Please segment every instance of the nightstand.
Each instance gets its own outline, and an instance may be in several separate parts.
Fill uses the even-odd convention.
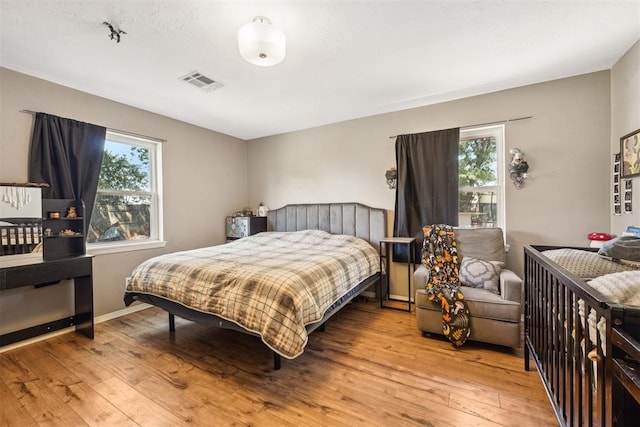
[[[394,245],[405,245],[407,249],[407,290],[408,306],[407,311],[411,313],[411,283],[412,269],[415,270],[413,245],[416,239],[412,237],[387,237],[380,240],[379,244],[380,262],[380,270],[385,273],[381,275],[380,286],[380,304],[381,308],[389,308],[398,309],[398,307],[384,305],[384,300],[392,300],[389,296],[390,286],[390,271],[391,257],[393,253],[393,249]],[[386,277],[385,282],[387,292],[383,294],[383,283],[382,276]]]
[[[259,233],[267,230],[267,217],[249,216],[230,216],[226,218],[226,238],[228,242]]]

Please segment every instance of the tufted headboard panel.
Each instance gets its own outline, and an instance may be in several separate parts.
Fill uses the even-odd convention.
[[[340,234],[353,235],[368,241],[378,249],[380,239],[384,238],[386,233],[386,213],[384,209],[374,208],[358,203],[328,203],[324,204],[292,204],[267,212],[267,231],[296,231],[310,229],[318,229],[334,234]]]

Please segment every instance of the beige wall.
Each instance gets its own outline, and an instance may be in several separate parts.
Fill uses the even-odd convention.
[[[640,40],[612,67],[611,76],[611,158],[620,151],[620,138],[640,128]],[[611,215],[611,232],[617,235],[621,235],[628,225],[640,225],[640,181],[637,177],[632,179],[633,186],[632,193],[633,214]],[[614,175],[611,170],[610,176]]]
[[[98,256],[94,259],[96,316],[122,308],[123,280],[140,261],[160,253],[224,242],[224,216],[246,205],[257,206],[260,201],[273,208],[289,203],[343,201],[356,201],[389,210],[389,233],[392,229],[395,194],[385,186],[384,171],[396,163],[392,135],[426,131],[526,116],[534,118],[506,124],[506,149],[517,147],[525,152],[531,174],[524,187],[518,191],[509,182],[506,189],[507,209],[506,237],[511,247],[508,265],[521,274],[523,244],[556,244],[585,245],[587,232],[609,229],[611,223],[610,194],[611,145],[607,141],[620,130],[609,127],[613,118],[629,115],[631,125],[638,116],[637,102],[619,101],[618,82],[626,82],[632,76],[634,83],[627,89],[638,89],[638,45],[614,69],[610,87],[610,73],[605,71],[419,108],[360,119],[246,142],[8,70],[0,68],[0,181],[25,181],[27,177],[27,155],[33,117],[18,111],[25,109],[45,112],[168,140],[164,147],[164,195],[166,248]],[[0,332],[13,329],[27,318],[32,324],[36,316],[55,318],[48,306],[53,298],[62,313],[70,307],[70,292],[62,285],[36,291],[27,288],[4,292],[0,301]],[[396,267],[397,287],[392,293],[406,296],[406,286],[402,282],[406,270]]]
[[[251,141],[248,148],[249,182],[249,201],[254,204],[261,202],[274,209],[288,203],[343,201],[355,201],[389,210],[389,231],[392,229],[395,193],[386,186],[383,172],[395,162],[395,148],[390,135],[420,132],[528,116],[532,118],[506,124],[506,149],[517,147],[523,150],[530,167],[530,177],[523,188],[518,190],[510,182],[506,185],[506,239],[511,248],[507,264],[521,275],[523,260],[523,244],[554,244],[587,245],[586,235],[591,231],[609,229],[610,90],[608,70],[440,104],[369,117]],[[392,293],[406,296],[406,285],[399,276]],[[405,274],[403,269],[395,268],[397,275]]]
[[[163,146],[164,190],[164,231],[167,244],[165,248],[96,256],[94,260],[94,299],[96,316],[124,308],[122,300],[125,278],[139,262],[160,253],[224,243],[224,217],[247,204],[247,142],[201,128],[8,70],[0,67],[0,182],[25,182],[27,178],[27,157],[33,119],[32,115],[19,112],[24,109],[44,112],[104,126],[168,140]],[[0,333],[31,325],[36,321],[50,320],[66,315],[71,305],[71,298],[68,283],[39,290],[24,288],[3,292],[0,299]]]

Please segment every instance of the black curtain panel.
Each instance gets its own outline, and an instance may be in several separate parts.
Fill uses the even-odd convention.
[[[419,263],[422,255],[421,251],[423,239],[423,225],[438,224],[458,225],[458,164],[459,128],[443,130],[416,134],[400,135],[396,137],[396,157],[398,177],[397,184],[394,223],[394,235],[401,237],[416,237],[414,260]],[[393,260],[399,262],[407,262],[406,246],[394,245]]]
[[[85,227],[89,226],[93,207],[96,195],[105,142],[106,128],[99,126],[43,113],[36,113],[29,157],[29,181],[49,183],[50,187],[43,189],[43,198],[76,199],[82,199],[85,204]]]

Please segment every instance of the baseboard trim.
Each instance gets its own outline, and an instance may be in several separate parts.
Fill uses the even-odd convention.
[[[152,305],[145,303],[137,303],[125,308],[109,313],[96,317],[94,321],[96,324],[116,318],[137,312],[142,310],[147,309],[152,307]]]
[[[75,326],[71,326],[66,328],[60,329],[50,333],[45,334],[32,338],[4,346],[0,348],[0,353],[1,353],[25,346],[70,332],[75,331]],[[94,323],[96,324],[143,310],[152,307],[150,304],[144,303],[137,303],[126,308],[102,315],[94,318]]]

